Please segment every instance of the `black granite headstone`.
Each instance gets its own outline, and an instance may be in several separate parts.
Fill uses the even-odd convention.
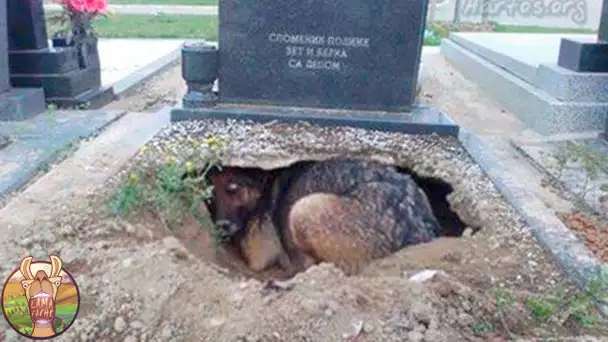
[[[608,72],[608,0],[603,0],[602,5],[602,12],[600,16],[600,22],[597,39],[596,40],[588,41],[577,39],[562,38],[558,58],[558,66],[577,72]]]
[[[220,53],[219,86],[221,103],[259,104],[329,108],[398,111],[408,111],[414,100],[428,0],[386,0],[378,1],[346,0],[222,0],[219,5],[220,33],[219,37]]]
[[[562,38],[561,41],[558,59],[558,65],[567,69],[578,72],[608,72],[608,42],[604,41],[585,41],[577,39]]]
[[[43,89],[37,88],[11,89],[10,80],[8,42],[7,4],[5,0],[0,0],[0,120],[22,120],[43,112],[45,108]],[[6,145],[10,140],[5,137],[0,137],[0,145]]]
[[[18,50],[34,50],[48,48],[48,38],[46,28],[46,20],[44,15],[43,0],[8,0],[8,26],[11,33],[9,41],[9,48],[11,51]]]
[[[53,48],[49,47],[46,29],[46,22],[42,0],[8,0],[9,34],[9,56],[10,80],[12,85],[19,88],[30,87],[43,87],[46,101],[65,107],[70,107],[84,105],[90,108],[103,106],[113,100],[114,96],[111,87],[101,87],[101,70],[96,37],[88,37],[80,44],[74,45],[66,44],[64,39],[58,37],[53,40]]]

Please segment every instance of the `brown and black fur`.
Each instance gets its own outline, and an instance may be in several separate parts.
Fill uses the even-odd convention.
[[[354,271],[371,260],[386,256],[408,245],[427,242],[439,236],[441,229],[425,193],[408,174],[399,173],[394,167],[375,162],[355,159],[334,158],[319,162],[309,161],[299,162],[285,168],[269,171],[257,169],[225,168],[210,177],[214,186],[213,214],[215,221],[233,237],[233,243],[239,244],[242,251],[247,250],[247,241],[256,242],[248,236],[264,227],[264,231],[274,231],[281,248],[262,257],[266,262],[257,262],[257,268],[264,268],[260,264],[278,262],[285,268],[299,270],[322,261],[333,263],[347,271]],[[256,258],[249,247],[248,262]]]

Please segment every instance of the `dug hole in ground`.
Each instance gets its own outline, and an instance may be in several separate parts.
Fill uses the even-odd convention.
[[[43,199],[32,200],[43,204],[41,212],[0,217],[10,227],[1,271],[9,273],[16,255],[46,259],[51,252],[62,256],[66,267],[76,278],[81,292],[81,307],[75,324],[57,340],[68,341],[394,341],[501,341],[516,337],[529,340],[550,337],[561,339],[583,335],[599,341],[607,334],[601,325],[585,329],[585,319],[598,318],[590,302],[583,311],[572,307],[570,300],[577,297],[557,266],[537,244],[512,208],[505,202],[489,180],[454,139],[403,135],[346,128],[321,128],[308,125],[248,124],[243,122],[210,120],[202,122],[176,124],[160,132],[107,184],[87,193],[79,193],[60,203],[45,203]],[[336,154],[379,159],[410,167],[421,175],[440,177],[456,189],[448,200],[464,222],[482,229],[471,237],[441,238],[429,244],[409,247],[370,265],[354,276],[347,276],[328,263],[315,266],[289,280],[270,283],[261,276],[254,277],[218,252],[205,226],[187,215],[173,222],[170,214],[182,211],[179,202],[154,190],[167,165],[189,166],[179,156],[192,156],[191,149],[206,149],[213,139],[226,142],[225,158],[235,163],[259,163],[270,167],[274,163]],[[170,98],[177,101],[184,90],[177,65],[114,107],[145,109]],[[5,339],[16,340],[16,334],[3,322]],[[127,202],[133,210],[130,214],[118,215]],[[150,191],[129,190],[142,186]],[[167,89],[181,89],[168,95]],[[422,270],[439,270],[430,274]],[[138,197],[142,192],[152,196]],[[563,300],[553,300],[563,294]]]

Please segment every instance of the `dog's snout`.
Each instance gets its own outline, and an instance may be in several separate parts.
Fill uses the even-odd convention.
[[[232,224],[231,221],[227,220],[218,220],[215,224],[218,229],[224,229],[222,230],[229,228],[230,225]]]
[[[237,225],[233,222],[229,220],[218,220],[215,224],[216,228],[228,234],[234,234],[239,230]]]

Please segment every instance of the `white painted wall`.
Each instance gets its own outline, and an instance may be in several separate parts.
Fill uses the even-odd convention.
[[[599,26],[599,21],[602,5],[602,0],[488,0],[492,8],[489,20],[503,24],[526,25],[549,27],[574,28],[585,28],[597,30]],[[481,8],[481,0],[460,0],[461,15],[460,19],[464,22],[481,22],[481,14],[475,14],[475,7]],[[436,0],[435,20],[448,21],[453,21],[456,0]],[[544,9],[551,12],[534,15]],[[470,8],[467,13],[466,7]]]

